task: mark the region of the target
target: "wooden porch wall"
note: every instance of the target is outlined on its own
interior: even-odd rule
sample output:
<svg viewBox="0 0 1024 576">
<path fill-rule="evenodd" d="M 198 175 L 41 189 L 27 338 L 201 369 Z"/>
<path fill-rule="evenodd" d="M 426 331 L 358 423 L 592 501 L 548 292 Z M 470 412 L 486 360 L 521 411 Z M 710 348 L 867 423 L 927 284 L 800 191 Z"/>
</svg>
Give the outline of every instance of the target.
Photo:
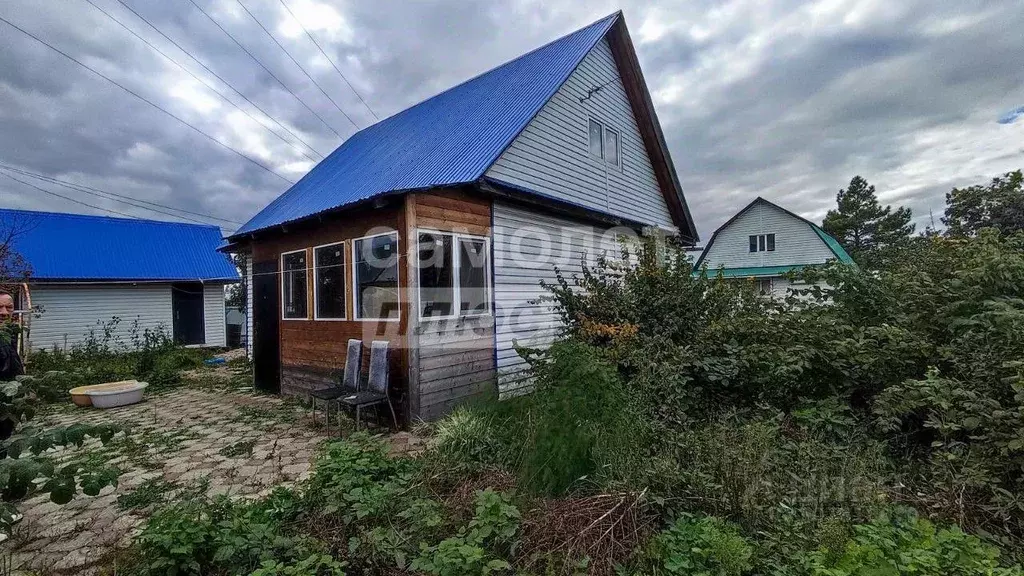
<svg viewBox="0 0 1024 576">
<path fill-rule="evenodd" d="M 418 322 L 418 311 L 413 309 L 413 329 L 409 336 L 410 348 L 410 413 L 424 420 L 438 419 L 460 403 L 495 389 L 494 316 Z M 491 238 L 491 199 L 460 192 L 446 191 L 409 195 L 406 208 L 409 238 L 415 238 L 415 229 L 429 229 Z M 408 300 L 415 306 L 418 277 L 415 268 L 414 245 L 408 244 L 409 278 Z"/>
<path fill-rule="evenodd" d="M 400 204 L 329 217 L 317 225 L 283 233 L 272 238 L 258 239 L 253 243 L 253 257 L 256 262 L 279 261 L 282 253 L 302 249 L 307 249 L 308 320 L 281 319 L 279 331 L 282 372 L 282 393 L 305 397 L 310 390 L 326 387 L 340 375 L 346 361 L 347 341 L 353 337 L 364 341 L 363 372 L 368 370 L 370 340 L 386 340 L 390 342 L 390 373 L 393 398 L 408 404 L 408 341 L 406 337 L 410 315 L 413 311 L 404 291 L 400 290 L 400 322 L 354 321 L 354 295 L 352 291 L 352 240 L 373 233 L 382 232 L 381 226 L 397 230 L 399 238 L 399 255 L 405 254 L 408 239 L 405 208 Z M 312 247 L 345 241 L 346 312 L 347 320 L 314 320 Z M 407 284 L 409 275 L 401 257 L 399 263 L 399 287 Z M 278 294 L 281 299 L 281 281 L 278 277 Z"/>
</svg>

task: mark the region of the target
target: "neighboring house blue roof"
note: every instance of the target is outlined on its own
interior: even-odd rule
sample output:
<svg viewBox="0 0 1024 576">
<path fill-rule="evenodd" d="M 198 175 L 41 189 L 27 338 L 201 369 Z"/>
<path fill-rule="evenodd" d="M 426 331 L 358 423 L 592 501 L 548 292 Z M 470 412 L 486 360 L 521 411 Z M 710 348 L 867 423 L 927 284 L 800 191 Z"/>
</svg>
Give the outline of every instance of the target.
<svg viewBox="0 0 1024 576">
<path fill-rule="evenodd" d="M 0 230 L 15 230 L 13 245 L 15 251 L 27 261 L 31 268 L 31 280 L 36 281 L 235 281 L 239 280 L 238 271 L 226 256 L 215 251 L 222 242 L 221 230 L 216 226 L 99 216 L 6 209 L 0 209 Z"/>
<path fill-rule="evenodd" d="M 297 220 L 384 194 L 466 183 L 478 180 L 556 92 L 590 51 L 622 16 L 617 12 L 590 25 L 476 77 L 356 133 L 290 188 L 238 230 L 234 236 Z"/>
<path fill-rule="evenodd" d="M 710 251 L 719 233 L 730 225 L 743 214 L 759 203 L 767 204 L 807 224 L 825 244 L 840 263 L 857 266 L 854 261 L 840 243 L 817 225 L 809 220 L 761 197 L 758 197 L 738 212 L 715 231 L 694 265 L 694 269 L 699 269 L 707 255 Z M 790 266 L 778 267 L 738 268 L 724 268 L 725 277 L 743 276 L 772 275 L 767 272 L 776 268 L 787 268 L 783 273 L 793 269 L 801 269 L 810 263 L 802 262 Z M 753 270 L 761 270 L 761 273 L 748 273 Z"/>
</svg>

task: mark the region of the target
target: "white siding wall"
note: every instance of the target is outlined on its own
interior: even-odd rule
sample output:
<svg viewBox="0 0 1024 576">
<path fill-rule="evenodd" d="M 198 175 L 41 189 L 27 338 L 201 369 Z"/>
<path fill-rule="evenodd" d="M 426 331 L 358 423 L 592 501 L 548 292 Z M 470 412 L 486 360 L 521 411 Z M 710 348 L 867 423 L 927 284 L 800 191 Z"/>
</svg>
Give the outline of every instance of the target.
<svg viewBox="0 0 1024 576">
<path fill-rule="evenodd" d="M 607 41 L 603 39 L 581 63 L 567 81 L 488 171 L 487 176 L 607 213 L 654 225 L 673 227 L 672 220 L 642 140 Z M 620 133 L 621 167 L 615 167 L 589 154 L 589 118 L 595 119 Z M 581 104 L 580 99 L 599 86 L 604 86 Z"/>
<path fill-rule="evenodd" d="M 616 229 L 612 230 L 583 225 L 564 219 L 496 202 L 493 208 L 494 289 L 498 382 L 501 395 L 512 393 L 525 384 L 518 373 L 526 365 L 513 348 L 514 341 L 521 346 L 544 348 L 559 334 L 561 322 L 549 303 L 540 300 L 549 294 L 540 284 L 541 280 L 555 284 L 557 267 L 567 279 L 581 272 L 583 256 L 592 265 L 603 252 L 613 256 L 620 254 L 617 233 L 632 234 L 630 230 Z"/>
<path fill-rule="evenodd" d="M 757 267 L 823 263 L 836 257 L 808 223 L 766 203 L 757 203 L 719 233 L 712 244 L 704 260 L 710 272 L 720 267 L 731 268 Z M 775 233 L 775 252 L 749 252 L 749 235 L 768 234 Z"/>
<path fill-rule="evenodd" d="M 225 288 L 223 284 L 205 284 L 204 289 L 204 310 L 205 344 L 211 346 L 226 346 L 226 329 Z"/>
<path fill-rule="evenodd" d="M 43 307 L 43 314 L 32 319 L 30 339 L 32 349 L 50 349 L 55 345 L 59 347 L 70 346 L 84 341 L 90 330 L 94 330 L 98 339 L 103 335 L 102 325 L 116 316 L 121 320 L 114 333 L 112 344 L 130 345 L 133 322 L 138 319 L 139 334 L 146 329 L 163 329 L 170 337 L 172 328 L 171 286 L 167 284 L 110 285 L 65 285 L 59 286 L 37 285 L 32 287 L 32 305 Z"/>
</svg>

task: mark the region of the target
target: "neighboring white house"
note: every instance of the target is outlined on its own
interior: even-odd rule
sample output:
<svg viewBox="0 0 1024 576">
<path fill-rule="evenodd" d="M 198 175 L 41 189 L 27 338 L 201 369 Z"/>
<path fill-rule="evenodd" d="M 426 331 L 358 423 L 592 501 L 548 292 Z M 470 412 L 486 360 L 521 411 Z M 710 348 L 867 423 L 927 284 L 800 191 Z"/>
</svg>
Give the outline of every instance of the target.
<svg viewBox="0 0 1024 576">
<path fill-rule="evenodd" d="M 853 265 L 853 260 L 837 241 L 812 222 L 762 198 L 758 197 L 715 231 L 695 265 L 698 269 L 705 265 L 710 276 L 720 271 L 725 278 L 753 278 L 762 293 L 783 297 L 792 284 L 785 276 L 789 272 L 803 270 L 806 266 L 823 264 L 831 260 Z"/>
<path fill-rule="evenodd" d="M 225 284 L 239 281 L 238 271 L 226 256 L 215 251 L 222 241 L 220 229 L 214 226 L 98 216 L 0 209 L 0 227 L 18 230 L 12 247 L 32 268 L 27 289 L 18 293 L 19 307 L 35 310 L 28 320 L 26 349 L 67 348 L 83 342 L 92 334 L 100 340 L 108 336 L 108 345 L 132 345 L 133 337 L 141 337 L 145 330 L 161 330 L 183 345 L 225 346 Z"/>
</svg>

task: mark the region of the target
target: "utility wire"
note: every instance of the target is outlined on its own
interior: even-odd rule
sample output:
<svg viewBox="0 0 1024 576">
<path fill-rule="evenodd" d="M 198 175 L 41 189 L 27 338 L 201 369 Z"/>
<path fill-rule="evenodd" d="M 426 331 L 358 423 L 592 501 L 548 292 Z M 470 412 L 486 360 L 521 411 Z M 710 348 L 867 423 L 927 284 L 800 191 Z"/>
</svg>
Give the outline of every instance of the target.
<svg viewBox="0 0 1024 576">
<path fill-rule="evenodd" d="M 309 160 L 315 163 L 317 160 L 309 155 L 297 145 L 289 141 L 271 128 L 267 126 L 246 110 L 236 104 L 207 81 L 195 74 L 134 31 L 115 17 L 93 2 L 93 0 L 84 0 L 97 10 L 158 53 L 166 59 L 214 92 L 222 99 L 229 104 L 233 106 L 286 144 L 292 147 Z"/>
<path fill-rule="evenodd" d="M 187 217 L 136 204 L 139 203 L 204 218 L 235 224 L 241 224 L 241 222 L 206 214 L 186 210 L 167 205 L 149 201 L 84 185 L 22 169 L 0 162 L 0 169 L 4 169 L 79 191 L 132 205 L 141 208 L 180 218 L 187 219 L 195 222 L 204 223 Z M 102 195 L 108 195 L 114 198 L 107 198 Z"/>
<path fill-rule="evenodd" d="M 193 0 L 187 0 L 197 9 L 230 39 L 280 85 L 287 91 L 308 110 L 314 115 L 339 138 L 344 138 L 315 111 L 311 108 L 303 101 L 275 75 L 254 55 L 200 6 Z"/>
<path fill-rule="evenodd" d="M 363 98 L 353 85 L 349 81 L 322 47 L 291 10 L 284 0 L 279 0 L 282 5 L 288 12 L 318 49 L 331 64 L 334 69 L 368 110 L 375 119 L 379 121 L 379 117 Z"/>
<path fill-rule="evenodd" d="M 271 115 L 235 88 L 226 80 L 182 46 L 163 32 L 144 16 L 122 0 L 117 0 L 123 7 L 131 12 L 138 18 L 144 22 L 162 37 L 176 47 L 209 73 L 215 77 L 235 93 L 308 148 L 316 155 L 322 158 L 322 154 L 282 123 L 278 121 Z"/>
<path fill-rule="evenodd" d="M 240 0 L 235 0 L 238 4 L 263 31 L 288 57 L 334 106 L 338 111 L 342 113 L 349 122 L 358 130 L 359 126 L 306 70 L 273 35 Z"/>
<path fill-rule="evenodd" d="M 1 170 L 0 169 L 0 174 L 15 181 L 44 193 L 61 198 L 74 203 L 89 207 L 90 208 L 134 219 L 138 218 L 132 215 L 101 207 L 86 203 L 67 196 L 62 195 L 42 188 L 30 183 L 19 179 Z"/>
<path fill-rule="evenodd" d="M 106 80 L 129 94 L 146 103 L 209 139 L 213 142 L 290 184 L 295 183 L 267 166 L 215 138 L 209 134 L 143 96 L 119 83 L 56 47 L 48 43 L 37 36 L 16 25 L 1 16 L 0 21 L 33 39 L 96 75 Z"/>
</svg>

